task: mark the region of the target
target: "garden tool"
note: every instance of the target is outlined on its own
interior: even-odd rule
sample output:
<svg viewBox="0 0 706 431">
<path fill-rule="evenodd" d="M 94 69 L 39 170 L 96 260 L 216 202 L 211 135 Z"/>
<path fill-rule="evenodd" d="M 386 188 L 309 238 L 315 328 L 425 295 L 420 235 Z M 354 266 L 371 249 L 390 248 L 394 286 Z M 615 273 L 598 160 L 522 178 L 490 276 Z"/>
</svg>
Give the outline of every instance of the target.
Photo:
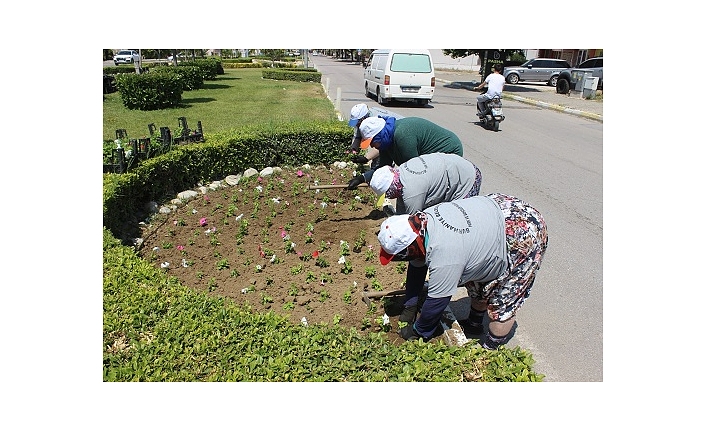
<svg viewBox="0 0 706 431">
<path fill-rule="evenodd" d="M 315 185 L 311 184 L 308 186 L 308 190 L 323 189 L 327 189 L 346 188 L 348 184 L 337 184 L 319 185 Z M 368 187 L 368 183 L 363 183 L 358 186 L 359 187 Z"/>
<path fill-rule="evenodd" d="M 365 302 L 368 307 L 371 305 L 370 298 L 376 298 L 395 295 L 403 294 L 407 291 L 404 289 L 397 289 L 399 290 L 383 291 L 361 291 L 363 301 Z"/>
</svg>

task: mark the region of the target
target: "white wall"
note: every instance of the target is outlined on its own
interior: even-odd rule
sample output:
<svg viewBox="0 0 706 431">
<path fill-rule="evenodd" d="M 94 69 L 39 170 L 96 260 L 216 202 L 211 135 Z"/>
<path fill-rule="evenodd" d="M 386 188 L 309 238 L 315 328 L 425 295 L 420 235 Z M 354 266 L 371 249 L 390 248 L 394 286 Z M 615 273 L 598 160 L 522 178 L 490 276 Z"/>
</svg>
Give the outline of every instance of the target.
<svg viewBox="0 0 706 431">
<path fill-rule="evenodd" d="M 467 57 L 459 58 L 454 58 L 444 55 L 441 49 L 430 49 L 435 69 L 465 70 L 478 71 L 480 70 L 479 57 L 475 54 Z"/>
</svg>

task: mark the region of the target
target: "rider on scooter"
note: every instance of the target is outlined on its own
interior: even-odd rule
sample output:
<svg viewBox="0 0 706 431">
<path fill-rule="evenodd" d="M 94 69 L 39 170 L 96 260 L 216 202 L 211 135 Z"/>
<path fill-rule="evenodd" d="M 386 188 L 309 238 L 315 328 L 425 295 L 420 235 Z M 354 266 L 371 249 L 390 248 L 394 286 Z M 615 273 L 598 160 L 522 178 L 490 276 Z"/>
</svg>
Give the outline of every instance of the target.
<svg viewBox="0 0 706 431">
<path fill-rule="evenodd" d="M 505 79 L 501 72 L 502 72 L 503 66 L 500 62 L 494 65 L 494 73 L 487 76 L 484 82 L 473 89 L 478 90 L 484 88 L 487 84 L 488 90 L 483 94 L 477 96 L 477 106 L 479 111 L 477 115 L 482 118 L 486 112 L 486 102 L 490 100 L 497 94 L 500 98 L 504 87 Z"/>
</svg>

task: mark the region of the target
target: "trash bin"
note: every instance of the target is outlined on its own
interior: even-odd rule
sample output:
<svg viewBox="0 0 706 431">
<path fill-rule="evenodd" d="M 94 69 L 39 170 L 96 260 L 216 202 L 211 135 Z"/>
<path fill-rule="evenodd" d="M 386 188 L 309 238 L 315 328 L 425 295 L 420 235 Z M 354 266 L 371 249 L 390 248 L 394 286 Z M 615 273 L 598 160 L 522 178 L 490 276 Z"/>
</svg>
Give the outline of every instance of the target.
<svg viewBox="0 0 706 431">
<path fill-rule="evenodd" d="M 593 98 L 596 96 L 596 92 L 599 78 L 590 76 L 588 77 L 584 77 L 583 92 L 583 98 Z"/>
<path fill-rule="evenodd" d="M 573 89 L 576 91 L 581 92 L 583 89 L 585 77 L 592 77 L 592 71 L 578 70 L 573 70 L 571 73 L 571 80 L 574 84 Z"/>
</svg>

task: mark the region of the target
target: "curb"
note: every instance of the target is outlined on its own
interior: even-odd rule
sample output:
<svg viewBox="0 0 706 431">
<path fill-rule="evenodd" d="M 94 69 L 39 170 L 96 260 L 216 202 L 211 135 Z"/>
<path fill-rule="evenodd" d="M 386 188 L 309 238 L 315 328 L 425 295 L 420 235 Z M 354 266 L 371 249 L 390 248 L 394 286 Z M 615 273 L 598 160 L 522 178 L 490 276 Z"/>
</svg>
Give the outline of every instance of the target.
<svg viewBox="0 0 706 431">
<path fill-rule="evenodd" d="M 543 102 L 506 92 L 503 92 L 503 97 L 509 99 L 532 105 L 554 110 L 561 112 L 586 118 L 601 122 L 603 122 L 603 115 L 583 111 L 554 104 Z M 452 84 L 452 81 L 437 79 L 437 82 L 448 84 Z M 470 86 L 461 84 L 460 87 L 470 90 L 474 88 Z"/>
</svg>

